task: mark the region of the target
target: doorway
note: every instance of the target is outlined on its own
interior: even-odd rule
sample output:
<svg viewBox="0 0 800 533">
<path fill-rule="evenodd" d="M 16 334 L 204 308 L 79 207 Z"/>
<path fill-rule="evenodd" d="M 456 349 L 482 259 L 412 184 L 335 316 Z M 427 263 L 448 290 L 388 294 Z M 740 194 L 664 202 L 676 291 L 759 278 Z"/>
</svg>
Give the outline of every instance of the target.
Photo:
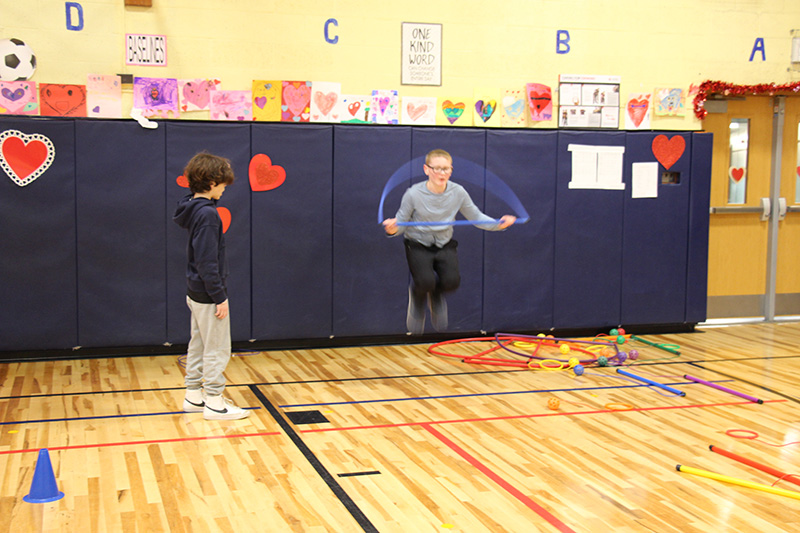
<svg viewBox="0 0 800 533">
<path fill-rule="evenodd" d="M 708 319 L 729 319 L 776 320 L 800 315 L 800 157 L 798 149 L 800 142 L 800 96 L 749 96 L 722 100 L 707 100 L 706 107 L 708 114 L 704 120 L 704 130 L 714 134 L 713 149 L 709 239 Z"/>
</svg>

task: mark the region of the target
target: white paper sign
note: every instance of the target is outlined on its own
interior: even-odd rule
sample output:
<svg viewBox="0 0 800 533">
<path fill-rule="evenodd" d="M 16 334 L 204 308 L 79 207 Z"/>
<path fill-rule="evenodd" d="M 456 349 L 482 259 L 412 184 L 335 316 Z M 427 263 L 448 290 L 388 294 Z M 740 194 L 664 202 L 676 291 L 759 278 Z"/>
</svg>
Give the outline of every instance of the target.
<svg viewBox="0 0 800 533">
<path fill-rule="evenodd" d="M 596 189 L 623 190 L 625 186 L 622 177 L 624 146 L 602 146 L 570 144 L 567 149 L 572 153 L 572 171 L 571 180 L 568 185 L 570 189 Z"/>
<path fill-rule="evenodd" d="M 631 190 L 632 194 L 632 198 L 657 198 L 658 174 L 659 163 L 655 162 L 647 162 L 643 163 L 632 163 L 632 185 Z"/>
<path fill-rule="evenodd" d="M 405 85 L 418 85 L 441 86 L 442 82 L 441 70 L 442 62 L 442 24 L 414 23 L 403 22 L 402 26 L 401 59 L 402 70 L 401 83 Z"/>
</svg>

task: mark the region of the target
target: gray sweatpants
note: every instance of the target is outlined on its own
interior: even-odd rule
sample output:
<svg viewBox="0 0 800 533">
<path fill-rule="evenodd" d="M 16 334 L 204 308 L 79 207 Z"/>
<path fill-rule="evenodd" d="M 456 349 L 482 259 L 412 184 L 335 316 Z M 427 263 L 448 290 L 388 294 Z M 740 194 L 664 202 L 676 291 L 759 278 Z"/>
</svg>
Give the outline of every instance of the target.
<svg viewBox="0 0 800 533">
<path fill-rule="evenodd" d="M 187 304 L 191 312 L 191 339 L 188 345 L 186 364 L 185 384 L 187 389 L 204 389 L 207 396 L 221 395 L 225 386 L 224 372 L 231 356 L 230 314 L 223 319 L 219 319 L 215 316 L 216 304 L 199 303 L 192 300 L 187 295 Z"/>
</svg>

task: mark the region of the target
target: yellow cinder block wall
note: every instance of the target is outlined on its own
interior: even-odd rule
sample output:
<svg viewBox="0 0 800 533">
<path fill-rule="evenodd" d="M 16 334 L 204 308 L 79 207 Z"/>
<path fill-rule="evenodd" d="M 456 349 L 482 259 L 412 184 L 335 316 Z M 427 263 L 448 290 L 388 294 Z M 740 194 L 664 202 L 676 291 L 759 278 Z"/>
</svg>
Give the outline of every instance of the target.
<svg viewBox="0 0 800 533">
<path fill-rule="evenodd" d="M 688 88 L 709 79 L 741 84 L 784 83 L 800 80 L 800 71 L 790 69 L 791 30 L 800 28 L 800 0 L 673 0 L 668 2 L 643 0 L 504 0 L 497 2 L 470 0 L 405 0 L 391 3 L 374 0 L 152 0 L 152 7 L 126 7 L 123 0 L 75 0 L 84 13 L 81 31 L 67 30 L 67 2 L 59 0 L 0 0 L 0 38 L 17 37 L 27 42 L 37 54 L 38 69 L 32 80 L 41 83 L 86 83 L 87 74 L 132 74 L 136 76 L 182 78 L 220 78 L 222 90 L 249 90 L 253 79 L 337 81 L 346 94 L 368 94 L 374 89 L 397 89 L 401 96 L 472 95 L 475 88 L 520 88 L 529 82 L 544 83 L 557 90 L 559 74 L 621 75 L 621 98 L 633 92 L 651 92 L 658 87 Z M 401 85 L 401 22 L 442 23 L 442 87 Z M 164 67 L 126 66 L 124 58 L 125 33 L 156 34 L 167 36 L 168 65 Z M 652 117 L 651 128 L 691 130 L 703 127 L 691 111 L 691 99 L 687 99 L 686 117 Z M 557 54 L 557 31 L 569 31 L 569 53 Z M 759 51 L 749 60 L 758 39 L 763 39 L 766 61 Z M 337 20 L 328 29 L 336 44 L 325 41 L 325 26 L 328 19 Z M 76 8 L 71 9 L 72 24 L 78 23 Z M 200 112 L 182 118 L 208 118 Z M 541 125 L 555 128 L 555 121 Z"/>
</svg>

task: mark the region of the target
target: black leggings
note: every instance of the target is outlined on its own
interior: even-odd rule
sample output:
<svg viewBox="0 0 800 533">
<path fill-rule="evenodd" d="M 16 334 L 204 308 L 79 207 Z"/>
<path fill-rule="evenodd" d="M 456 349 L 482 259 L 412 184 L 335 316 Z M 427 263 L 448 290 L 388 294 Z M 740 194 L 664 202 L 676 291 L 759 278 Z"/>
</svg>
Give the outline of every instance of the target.
<svg viewBox="0 0 800 533">
<path fill-rule="evenodd" d="M 413 291 L 418 298 L 424 296 L 428 293 L 435 292 L 442 293 L 452 291 L 458 288 L 460 284 L 460 277 L 457 252 L 458 243 L 454 240 L 449 241 L 444 247 L 426 246 L 414 241 L 404 239 L 407 259 L 413 282 Z"/>
</svg>

